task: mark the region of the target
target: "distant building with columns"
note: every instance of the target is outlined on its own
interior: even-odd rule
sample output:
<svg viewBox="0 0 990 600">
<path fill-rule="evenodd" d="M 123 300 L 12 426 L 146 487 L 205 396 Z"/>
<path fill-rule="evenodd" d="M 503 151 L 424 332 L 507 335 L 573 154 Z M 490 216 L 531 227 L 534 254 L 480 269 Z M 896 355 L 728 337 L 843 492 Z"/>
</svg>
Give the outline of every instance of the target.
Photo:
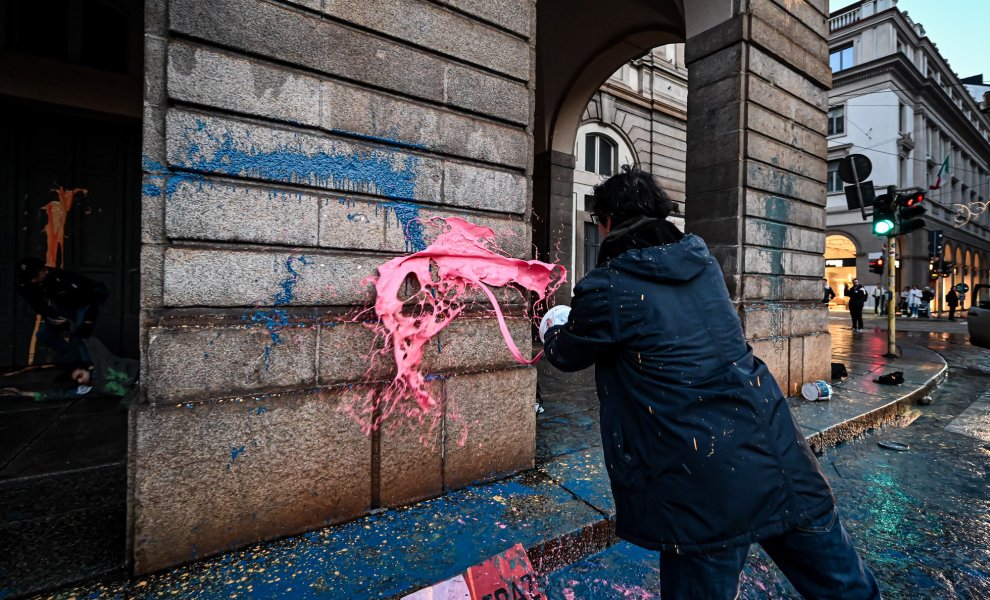
<svg viewBox="0 0 990 600">
<path fill-rule="evenodd" d="M 833 88 L 829 96 L 828 131 L 827 227 L 828 243 L 826 274 L 838 294 L 842 284 L 857 276 L 867 285 L 881 284 L 881 275 L 868 272 L 869 259 L 880 254 L 885 239 L 873 235 L 870 221 L 864 221 L 858 209 L 849 211 L 838 171 L 840 159 L 851 154 L 866 154 L 873 166 L 871 178 L 879 195 L 892 185 L 900 189 L 919 188 L 928 191 L 926 227 L 900 238 L 898 288 L 914 284 L 922 287 L 935 283 L 934 311 L 943 308 L 947 288 L 963 281 L 970 287 L 988 281 L 988 257 L 990 253 L 990 217 L 982 208 L 990 195 L 990 120 L 921 26 L 898 8 L 896 0 L 866 0 L 831 13 L 829 20 L 830 65 L 833 72 Z M 931 265 L 951 263 L 949 276 L 930 280 Z M 932 231 L 944 234 L 941 255 L 928 245 Z"/>
</svg>

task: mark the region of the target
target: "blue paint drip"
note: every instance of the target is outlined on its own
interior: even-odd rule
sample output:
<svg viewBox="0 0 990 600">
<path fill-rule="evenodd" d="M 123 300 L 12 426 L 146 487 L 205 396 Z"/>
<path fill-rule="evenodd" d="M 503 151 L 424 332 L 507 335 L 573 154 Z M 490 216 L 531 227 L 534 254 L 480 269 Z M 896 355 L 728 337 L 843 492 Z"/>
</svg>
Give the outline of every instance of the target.
<svg viewBox="0 0 990 600">
<path fill-rule="evenodd" d="M 268 412 L 268 408 L 262 405 L 258 405 L 257 408 L 251 411 L 254 414 L 259 416 Z"/>
<path fill-rule="evenodd" d="M 310 265 L 314 263 L 314 259 L 301 255 L 297 257 L 291 255 L 285 262 L 285 267 L 290 275 L 280 283 L 282 290 L 274 298 L 274 306 L 283 306 L 291 303 L 294 293 L 294 288 L 300 276 L 299 272 L 294 268 L 293 264 L 297 262 L 302 265 Z"/>
<path fill-rule="evenodd" d="M 406 252 L 418 252 L 424 250 L 427 245 L 423 236 L 423 227 L 420 217 L 420 207 L 414 204 L 401 202 L 388 202 L 378 205 L 387 212 L 394 212 L 397 224 L 401 227 L 405 240 Z M 380 208 L 376 205 L 376 213 Z"/>
<path fill-rule="evenodd" d="M 256 311 L 252 314 L 246 315 L 241 318 L 262 325 L 268 332 L 270 336 L 270 343 L 266 345 L 264 353 L 266 370 L 270 369 L 271 351 L 272 347 L 282 343 L 281 332 L 285 327 L 291 326 L 288 312 L 284 309 L 278 307 L 290 304 L 294 297 L 294 288 L 300 276 L 295 265 L 309 265 L 314 263 L 314 259 L 302 255 L 288 257 L 284 264 L 289 275 L 280 282 L 281 290 L 273 297 L 274 309 Z"/>
<path fill-rule="evenodd" d="M 219 134 L 209 131 L 206 121 L 197 118 L 195 127 L 179 133 L 188 141 L 182 167 L 194 170 L 335 189 L 345 189 L 403 199 L 415 199 L 418 157 L 379 149 L 355 150 L 347 143 L 347 151 L 338 153 L 334 142 L 328 140 L 322 148 L 309 152 L 302 148 L 283 145 L 272 150 L 264 150 L 250 147 L 250 136 L 236 139 L 228 131 Z M 207 152 L 190 137 L 196 134 L 205 135 L 210 143 Z"/>
</svg>

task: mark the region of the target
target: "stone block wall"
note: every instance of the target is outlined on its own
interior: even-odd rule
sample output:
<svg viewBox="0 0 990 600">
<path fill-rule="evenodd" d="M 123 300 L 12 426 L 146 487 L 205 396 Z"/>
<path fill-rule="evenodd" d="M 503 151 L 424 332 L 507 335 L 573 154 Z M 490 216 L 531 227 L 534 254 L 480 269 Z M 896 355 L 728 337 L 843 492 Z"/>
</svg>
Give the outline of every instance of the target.
<svg viewBox="0 0 990 600">
<path fill-rule="evenodd" d="M 436 417 L 416 426 L 391 422 L 366 436 L 344 407 L 365 385 L 383 385 L 393 373 L 387 362 L 372 368 L 367 358 L 381 342 L 345 315 L 370 301 L 373 291 L 363 280 L 396 254 L 421 249 L 431 241 L 431 230 L 407 226 L 437 216 L 458 216 L 494 228 L 504 249 L 521 258 L 531 257 L 531 227 L 534 6 L 531 0 L 365 0 L 149 0 L 146 5 L 142 228 L 142 381 L 144 400 L 131 414 L 130 552 L 136 572 L 143 573 L 246 544 L 353 518 L 375 508 L 406 503 L 533 466 L 535 441 L 535 370 L 518 367 L 501 343 L 495 322 L 479 307 L 441 334 L 424 361 L 437 376 L 430 389 L 440 404 Z M 508 308 L 512 332 L 523 353 L 530 352 L 530 327 L 517 294 Z"/>
<path fill-rule="evenodd" d="M 821 1 L 752 0 L 728 21 L 688 38 L 686 46 L 689 74 L 686 229 L 703 237 L 721 265 L 730 292 L 757 355 L 766 361 L 786 394 L 797 394 L 803 382 L 827 378 L 830 371 L 830 342 L 826 310 L 820 303 L 824 267 L 827 92 L 832 80 L 827 63 L 827 6 Z"/>
</svg>

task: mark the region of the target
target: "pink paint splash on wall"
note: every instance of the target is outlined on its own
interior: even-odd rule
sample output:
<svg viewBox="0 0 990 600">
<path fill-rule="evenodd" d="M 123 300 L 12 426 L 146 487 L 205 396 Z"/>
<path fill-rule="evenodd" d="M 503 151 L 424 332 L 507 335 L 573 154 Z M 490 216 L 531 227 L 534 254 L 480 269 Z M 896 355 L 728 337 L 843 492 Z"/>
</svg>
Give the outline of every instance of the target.
<svg viewBox="0 0 990 600">
<path fill-rule="evenodd" d="M 510 334 L 497 299 L 491 288 L 512 285 L 534 293 L 543 301 L 566 281 L 566 270 L 561 266 L 533 260 L 527 261 L 497 253 L 494 230 L 454 217 L 432 220 L 441 222 L 442 229 L 435 241 L 422 251 L 396 258 L 378 267 L 378 277 L 372 276 L 365 281 L 373 284 L 376 291 L 375 312 L 379 322 L 371 327 L 386 340 L 384 353 L 392 352 L 396 367 L 396 376 L 384 391 L 365 396 L 365 402 L 356 415 L 368 431 L 373 430 L 390 415 L 398 411 L 408 417 L 423 418 L 438 402 L 429 394 L 427 377 L 421 370 L 424 347 L 472 303 L 471 293 L 479 289 L 490 302 L 506 344 L 514 358 L 522 364 L 534 364 L 540 357 L 530 358 L 522 355 Z"/>
</svg>

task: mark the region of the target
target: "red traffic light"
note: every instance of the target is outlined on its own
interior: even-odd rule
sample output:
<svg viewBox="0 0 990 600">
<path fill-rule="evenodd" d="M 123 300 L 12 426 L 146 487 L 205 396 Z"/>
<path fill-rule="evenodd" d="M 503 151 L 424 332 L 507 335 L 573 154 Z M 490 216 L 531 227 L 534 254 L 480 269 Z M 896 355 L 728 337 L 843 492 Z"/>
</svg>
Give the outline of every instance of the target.
<svg viewBox="0 0 990 600">
<path fill-rule="evenodd" d="M 925 194 L 923 192 L 919 192 L 909 196 L 904 197 L 904 205 L 907 207 L 912 207 L 917 205 L 923 202 L 925 198 Z"/>
</svg>

